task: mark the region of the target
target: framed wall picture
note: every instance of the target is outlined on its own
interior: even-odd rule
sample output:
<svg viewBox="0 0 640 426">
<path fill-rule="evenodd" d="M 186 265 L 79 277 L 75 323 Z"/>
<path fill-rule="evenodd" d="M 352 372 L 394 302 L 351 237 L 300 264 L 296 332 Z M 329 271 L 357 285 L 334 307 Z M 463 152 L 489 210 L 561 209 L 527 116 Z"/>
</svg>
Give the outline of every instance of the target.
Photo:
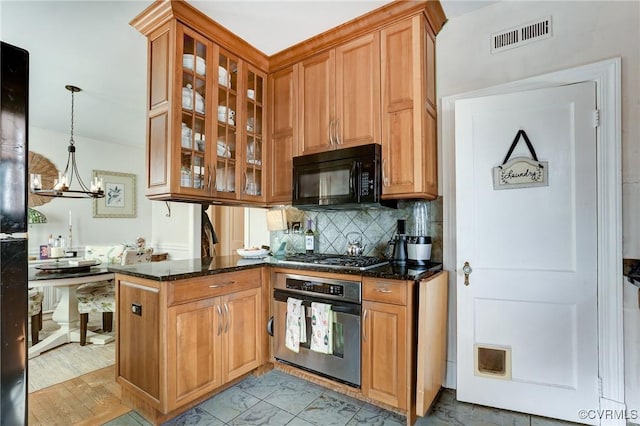
<svg viewBox="0 0 640 426">
<path fill-rule="evenodd" d="M 136 217 L 136 174 L 131 174 L 98 170 L 93 170 L 93 177 L 103 181 L 104 198 L 93 199 L 93 218 L 131 218 Z"/>
</svg>

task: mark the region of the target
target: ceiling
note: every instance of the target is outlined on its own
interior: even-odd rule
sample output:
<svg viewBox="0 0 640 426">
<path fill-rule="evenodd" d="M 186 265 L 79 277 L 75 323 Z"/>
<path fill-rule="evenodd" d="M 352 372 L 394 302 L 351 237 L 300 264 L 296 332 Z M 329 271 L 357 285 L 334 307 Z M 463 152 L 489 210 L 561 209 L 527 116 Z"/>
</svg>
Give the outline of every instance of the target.
<svg viewBox="0 0 640 426">
<path fill-rule="evenodd" d="M 25 48 L 30 52 L 30 125 L 62 133 L 70 132 L 70 93 L 63 87 L 67 84 L 74 84 L 84 90 L 75 95 L 75 118 L 74 135 L 80 150 L 83 138 L 87 138 L 125 145 L 143 146 L 145 138 L 146 54 L 146 39 L 127 23 L 153 2 L 149 0 L 111 1 L 88 0 L 74 1 L 16 1 L 0 0 L 0 36 L 3 41 Z M 191 4 L 268 55 L 275 53 L 308 38 L 381 6 L 389 1 L 360 0 L 254 1 L 213 1 L 189 0 Z M 494 2 L 441 0 L 446 15 L 450 19 Z"/>
</svg>

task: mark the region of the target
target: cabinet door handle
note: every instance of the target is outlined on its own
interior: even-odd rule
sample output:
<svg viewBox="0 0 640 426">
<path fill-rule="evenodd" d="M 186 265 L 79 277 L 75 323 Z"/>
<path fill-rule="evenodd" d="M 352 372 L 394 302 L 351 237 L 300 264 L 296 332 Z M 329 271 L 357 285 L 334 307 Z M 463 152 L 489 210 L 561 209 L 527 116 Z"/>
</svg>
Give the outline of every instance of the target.
<svg viewBox="0 0 640 426">
<path fill-rule="evenodd" d="M 228 305 L 225 302 L 224 307 L 226 315 L 226 319 L 225 328 L 224 332 L 227 333 L 229 328 L 230 321 L 230 317 Z"/>
<path fill-rule="evenodd" d="M 385 288 L 377 288 L 376 291 L 380 293 L 392 293 L 392 290 Z"/>
<path fill-rule="evenodd" d="M 218 329 L 217 334 L 219 337 L 222 331 L 222 311 L 220 307 L 220 305 L 216 305 L 216 307 L 218 314 L 219 320 L 218 325 Z"/>
<path fill-rule="evenodd" d="M 387 187 L 388 186 L 389 186 L 388 178 L 386 176 L 386 159 L 383 159 L 382 162 L 382 174 L 383 186 Z"/>
<path fill-rule="evenodd" d="M 214 173 L 212 173 L 213 177 L 212 189 L 213 187 L 215 190 L 217 183 L 217 168 L 215 168 L 213 169 Z M 210 178 L 211 180 L 211 175 Z"/>
<path fill-rule="evenodd" d="M 207 166 L 209 176 L 208 177 L 207 189 L 210 191 L 211 190 L 212 176 L 211 170 L 211 166 L 209 163 Z"/>
<path fill-rule="evenodd" d="M 331 146 L 333 146 L 335 143 L 333 135 L 333 132 L 334 120 L 331 120 L 329 124 L 329 141 Z"/>
<path fill-rule="evenodd" d="M 363 341 L 367 342 L 366 331 L 366 325 L 367 325 L 366 321 L 368 313 L 368 310 L 365 309 L 363 313 L 363 328 L 362 333 L 363 337 Z"/>
<path fill-rule="evenodd" d="M 336 145 L 338 145 L 342 144 L 342 141 L 340 139 L 340 119 L 338 119 L 336 120 L 335 131 L 335 137 Z"/>
</svg>

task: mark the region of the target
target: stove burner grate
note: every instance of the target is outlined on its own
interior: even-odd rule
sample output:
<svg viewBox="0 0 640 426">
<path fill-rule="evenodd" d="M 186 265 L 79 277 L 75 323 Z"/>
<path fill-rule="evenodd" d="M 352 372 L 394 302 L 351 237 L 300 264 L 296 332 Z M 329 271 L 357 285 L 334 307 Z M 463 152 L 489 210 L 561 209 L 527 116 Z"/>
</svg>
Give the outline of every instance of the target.
<svg viewBox="0 0 640 426">
<path fill-rule="evenodd" d="M 387 264 L 389 261 L 380 258 L 369 256 L 353 256 L 330 254 L 297 254 L 299 255 L 287 256 L 282 263 L 301 264 L 312 264 L 338 268 L 355 268 L 363 270 Z"/>
</svg>

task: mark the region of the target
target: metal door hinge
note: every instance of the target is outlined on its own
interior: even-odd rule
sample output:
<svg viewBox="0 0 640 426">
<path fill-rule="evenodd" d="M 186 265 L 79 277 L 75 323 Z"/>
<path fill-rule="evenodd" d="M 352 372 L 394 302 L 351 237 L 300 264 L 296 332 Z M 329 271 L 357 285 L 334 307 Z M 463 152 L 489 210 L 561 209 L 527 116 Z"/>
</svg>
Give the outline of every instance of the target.
<svg viewBox="0 0 640 426">
<path fill-rule="evenodd" d="M 597 382 L 598 390 L 598 394 L 601 398 L 603 395 L 603 382 L 601 377 L 598 377 Z"/>
<path fill-rule="evenodd" d="M 595 127 L 599 127 L 600 125 L 600 111 L 598 110 L 594 110 L 593 113 L 593 126 Z"/>
</svg>

